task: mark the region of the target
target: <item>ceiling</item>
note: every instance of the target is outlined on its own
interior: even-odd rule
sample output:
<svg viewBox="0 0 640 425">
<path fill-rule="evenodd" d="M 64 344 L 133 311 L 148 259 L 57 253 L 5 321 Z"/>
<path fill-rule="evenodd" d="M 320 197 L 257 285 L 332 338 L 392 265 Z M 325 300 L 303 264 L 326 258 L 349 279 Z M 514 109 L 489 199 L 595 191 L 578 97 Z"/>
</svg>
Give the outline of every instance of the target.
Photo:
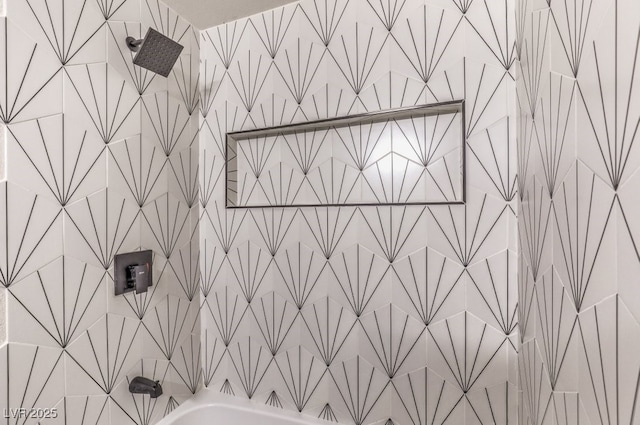
<svg viewBox="0 0 640 425">
<path fill-rule="evenodd" d="M 206 29 L 214 26 L 258 13 L 292 2 L 294 0 L 165 0 L 166 3 L 182 16 L 199 29 Z"/>
</svg>

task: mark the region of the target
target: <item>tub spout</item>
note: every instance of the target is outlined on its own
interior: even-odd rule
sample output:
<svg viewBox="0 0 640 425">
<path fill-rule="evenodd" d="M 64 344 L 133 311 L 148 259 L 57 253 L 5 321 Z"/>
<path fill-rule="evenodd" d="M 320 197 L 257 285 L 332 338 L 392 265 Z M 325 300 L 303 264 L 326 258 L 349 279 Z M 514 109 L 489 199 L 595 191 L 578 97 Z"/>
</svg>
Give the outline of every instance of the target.
<svg viewBox="0 0 640 425">
<path fill-rule="evenodd" d="M 162 388 L 159 381 L 154 381 L 150 379 L 142 377 L 135 377 L 129 384 L 129 391 L 134 394 L 149 394 L 151 398 L 156 398 L 162 395 Z"/>
</svg>

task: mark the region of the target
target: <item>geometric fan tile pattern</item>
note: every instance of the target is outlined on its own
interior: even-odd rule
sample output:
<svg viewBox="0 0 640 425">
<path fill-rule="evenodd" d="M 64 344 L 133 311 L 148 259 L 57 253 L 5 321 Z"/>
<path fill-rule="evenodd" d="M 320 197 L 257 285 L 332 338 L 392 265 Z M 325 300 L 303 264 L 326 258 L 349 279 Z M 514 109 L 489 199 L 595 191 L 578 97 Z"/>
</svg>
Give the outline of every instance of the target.
<svg viewBox="0 0 640 425">
<path fill-rule="evenodd" d="M 637 276 L 640 263 L 638 252 L 638 173 L 640 162 L 636 129 L 640 120 L 638 105 L 638 35 L 640 31 L 640 15 L 636 1 L 550 1 L 518 1 L 516 13 L 516 55 L 514 69 L 519 78 L 516 87 L 518 115 L 517 146 L 518 156 L 520 276 L 519 291 L 521 326 L 518 361 L 519 423 L 595 424 L 634 423 L 638 395 L 638 374 L 637 345 L 640 322 Z"/>
<path fill-rule="evenodd" d="M 518 117 L 514 102 L 519 76 L 515 1 L 369 0 L 305 0 L 205 30 L 200 39 L 200 194 L 202 367 L 205 387 L 264 404 L 346 424 L 509 424 L 517 421 L 519 348 L 517 211 L 519 181 L 516 142 Z M 225 150 L 227 133 L 455 100 L 465 100 L 465 132 L 457 129 L 466 153 L 466 203 L 458 205 L 406 205 L 406 193 L 429 190 L 443 199 L 453 199 L 460 174 L 456 151 L 445 143 L 451 119 L 445 115 L 384 125 L 354 124 L 335 130 L 310 131 L 276 141 L 274 137 L 256 137 Z M 226 209 L 225 160 L 244 164 L 241 172 L 227 175 L 240 207 Z M 567 321 L 563 335 L 571 330 L 569 296 L 553 303 L 552 319 Z M 336 206 L 356 196 L 397 206 Z M 538 236 L 540 216 L 551 214 L 548 203 L 529 214 Z M 547 122 L 553 136 L 564 125 Z M 561 115 L 576 103 L 563 102 Z M 266 205 L 272 207 L 245 209 L 241 205 Z M 556 105 L 545 115 L 557 118 Z M 417 185 L 415 176 L 432 178 Z M 571 92 L 570 84 L 563 82 L 562 92 Z M 554 244 L 549 228 L 548 245 Z"/>
<path fill-rule="evenodd" d="M 8 0 L 8 16 L 0 18 L 0 118 L 6 129 L 6 180 L 0 184 L 0 291 L 8 316 L 7 341 L 0 349 L 1 408 L 58 407 L 67 424 L 153 424 L 203 387 L 333 422 L 351 424 L 563 424 L 635 424 L 640 365 L 637 354 L 640 337 L 640 221 L 637 217 L 640 156 L 638 149 L 640 13 L 635 0 L 304 0 L 200 32 L 159 0 Z M 453 205 L 399 205 L 226 209 L 225 161 L 245 158 L 252 172 L 235 178 L 244 197 L 265 205 L 290 205 L 299 193 L 313 193 L 327 205 L 355 181 L 380 181 L 366 196 L 385 198 L 384 172 L 395 176 L 392 186 L 404 184 L 402 164 L 380 149 L 382 137 L 400 145 L 402 134 L 363 125 L 281 142 L 257 140 L 243 151 L 226 150 L 226 133 L 464 99 L 465 204 Z M 123 38 L 140 37 L 150 26 L 186 47 L 167 80 L 136 66 Z M 117 253 L 149 249 L 154 253 L 154 283 L 146 294 L 113 296 L 113 257 Z M 403 141 L 419 173 L 439 175 L 432 189 L 447 198 L 460 173 L 449 159 L 435 162 L 418 138 Z M 166 393 L 156 400 L 126 392 L 129 381 L 140 374 L 161 381 Z M 447 123 L 410 130 L 410 134 L 437 140 Z"/>
<path fill-rule="evenodd" d="M 200 344 L 199 242 L 198 167 L 199 138 L 198 91 L 199 31 L 158 0 L 8 0 L 6 17 L 0 18 L 0 55 L 2 74 L 0 81 L 0 118 L 6 127 L 6 181 L 1 182 L 0 283 L 7 316 L 7 342 L 0 347 L 0 409 L 58 408 L 57 424 L 153 424 L 202 386 L 199 361 L 195 362 Z M 127 36 L 141 37 L 151 26 L 185 46 L 177 68 L 165 80 L 133 64 L 133 55 L 124 43 Z M 147 293 L 114 297 L 113 262 L 116 253 L 152 249 L 154 254 L 154 283 Z M 161 381 L 165 393 L 157 399 L 128 393 L 128 382 L 138 375 Z M 35 419 L 6 419 L 6 423 L 36 423 Z M 180 285 L 194 288 L 187 297 Z"/>
</svg>

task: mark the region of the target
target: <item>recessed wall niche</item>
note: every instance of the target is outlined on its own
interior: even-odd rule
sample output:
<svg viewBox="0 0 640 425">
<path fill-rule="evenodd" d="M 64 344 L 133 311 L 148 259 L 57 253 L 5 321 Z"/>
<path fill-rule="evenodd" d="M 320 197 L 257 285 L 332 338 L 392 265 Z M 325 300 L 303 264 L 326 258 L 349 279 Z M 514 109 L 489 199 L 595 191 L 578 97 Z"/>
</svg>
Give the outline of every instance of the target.
<svg viewBox="0 0 640 425">
<path fill-rule="evenodd" d="M 464 202 L 464 101 L 454 101 L 377 112 L 226 134 L 226 207 L 231 208 L 324 206 L 460 204 Z"/>
</svg>

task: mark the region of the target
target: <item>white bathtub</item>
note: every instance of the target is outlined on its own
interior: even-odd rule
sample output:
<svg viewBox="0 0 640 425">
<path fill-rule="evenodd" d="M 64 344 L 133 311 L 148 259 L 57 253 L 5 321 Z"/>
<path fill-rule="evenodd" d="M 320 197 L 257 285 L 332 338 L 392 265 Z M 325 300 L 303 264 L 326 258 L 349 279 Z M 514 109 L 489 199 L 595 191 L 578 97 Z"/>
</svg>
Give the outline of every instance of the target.
<svg viewBox="0 0 640 425">
<path fill-rule="evenodd" d="M 159 425 L 289 425 L 328 424 L 328 422 L 305 415 L 272 407 L 245 399 L 235 397 L 204 389 L 185 402 L 156 424 Z"/>
</svg>

